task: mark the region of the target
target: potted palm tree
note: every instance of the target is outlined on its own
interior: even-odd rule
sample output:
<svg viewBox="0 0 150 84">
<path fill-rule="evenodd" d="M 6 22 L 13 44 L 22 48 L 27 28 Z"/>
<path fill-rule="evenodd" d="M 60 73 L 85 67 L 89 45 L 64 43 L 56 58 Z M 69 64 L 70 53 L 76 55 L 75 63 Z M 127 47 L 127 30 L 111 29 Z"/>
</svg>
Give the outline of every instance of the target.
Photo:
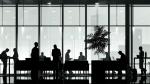
<svg viewBox="0 0 150 84">
<path fill-rule="evenodd" d="M 94 27 L 95 31 L 95 32 L 88 35 L 87 36 L 87 41 L 86 39 L 87 44 L 88 44 L 90 45 L 86 48 L 89 49 L 91 49 L 95 51 L 94 53 L 98 55 L 98 57 L 100 53 L 104 54 L 106 52 L 104 51 L 108 44 L 108 40 L 109 40 L 107 37 L 109 33 L 108 31 L 104 29 L 106 27 L 102 26 L 96 26 Z"/>
<path fill-rule="evenodd" d="M 102 26 L 96 26 L 94 27 L 95 31 L 95 32 L 88 35 L 87 36 L 87 40 L 84 42 L 88 42 L 86 43 L 90 45 L 86 48 L 89 49 L 91 49 L 95 51 L 94 53 L 98 55 L 102 53 L 103 55 L 105 52 L 105 48 L 107 47 L 109 39 L 107 37 L 109 33 L 108 31 L 104 29 L 106 27 Z M 95 84 L 93 83 L 97 84 L 103 82 L 105 79 L 105 70 L 103 69 L 104 63 L 103 65 L 102 61 L 98 60 L 94 61 L 92 61 L 92 76 L 91 74 L 92 78 L 92 83 Z"/>
</svg>

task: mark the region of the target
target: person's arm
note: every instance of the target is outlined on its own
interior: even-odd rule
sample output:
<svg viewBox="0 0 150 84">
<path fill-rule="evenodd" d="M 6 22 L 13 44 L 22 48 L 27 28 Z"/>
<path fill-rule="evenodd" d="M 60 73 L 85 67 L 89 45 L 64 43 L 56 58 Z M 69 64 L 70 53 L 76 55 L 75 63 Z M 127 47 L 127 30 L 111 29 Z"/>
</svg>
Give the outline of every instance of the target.
<svg viewBox="0 0 150 84">
<path fill-rule="evenodd" d="M 54 50 L 52 50 L 52 58 L 54 55 Z"/>
</svg>

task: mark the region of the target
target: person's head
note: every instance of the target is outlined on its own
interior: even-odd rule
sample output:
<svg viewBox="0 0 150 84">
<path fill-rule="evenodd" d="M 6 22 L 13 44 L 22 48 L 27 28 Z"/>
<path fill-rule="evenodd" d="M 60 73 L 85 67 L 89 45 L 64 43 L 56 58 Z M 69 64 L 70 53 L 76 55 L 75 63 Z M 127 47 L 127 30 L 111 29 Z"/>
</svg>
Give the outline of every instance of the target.
<svg viewBox="0 0 150 84">
<path fill-rule="evenodd" d="M 15 52 L 18 50 L 15 48 L 12 50 Z"/>
<path fill-rule="evenodd" d="M 55 43 L 54 45 L 54 49 L 57 49 L 57 45 Z"/>
<path fill-rule="evenodd" d="M 80 56 L 82 56 L 82 52 L 80 52 Z"/>
<path fill-rule="evenodd" d="M 66 51 L 69 53 L 72 51 L 69 49 Z"/>
<path fill-rule="evenodd" d="M 121 55 L 122 53 L 122 51 L 117 52 Z"/>
<path fill-rule="evenodd" d="M 108 53 L 109 52 L 105 52 L 106 56 Z"/>
<path fill-rule="evenodd" d="M 143 47 L 142 49 L 142 46 L 139 46 L 139 50 L 142 51 Z"/>
<path fill-rule="evenodd" d="M 44 56 L 44 52 L 41 52 L 41 56 Z"/>
<path fill-rule="evenodd" d="M 38 47 L 38 42 L 36 42 L 34 43 L 35 47 Z"/>
<path fill-rule="evenodd" d="M 5 51 L 8 52 L 9 50 L 7 47 Z"/>
</svg>

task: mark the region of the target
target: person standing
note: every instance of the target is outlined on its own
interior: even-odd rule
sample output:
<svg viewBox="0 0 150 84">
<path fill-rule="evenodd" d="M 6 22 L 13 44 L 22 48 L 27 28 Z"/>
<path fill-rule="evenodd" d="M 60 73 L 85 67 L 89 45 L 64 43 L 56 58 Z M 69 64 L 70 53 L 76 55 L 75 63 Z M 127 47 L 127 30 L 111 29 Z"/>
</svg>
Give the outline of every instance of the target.
<svg viewBox="0 0 150 84">
<path fill-rule="evenodd" d="M 58 49 L 56 44 L 52 46 L 55 48 L 53 49 L 52 50 L 53 61 L 56 66 L 56 69 L 54 69 L 54 79 L 58 80 L 58 76 L 60 73 L 59 72 L 61 68 L 60 69 L 61 65 L 60 67 L 61 63 L 61 54 L 60 49 Z"/>
<path fill-rule="evenodd" d="M 38 72 L 39 58 L 39 53 L 38 42 L 35 42 L 34 44 L 34 48 L 32 48 L 31 55 L 31 61 L 32 65 L 31 76 L 33 83 L 38 84 Z"/>
<path fill-rule="evenodd" d="M 2 52 L 0 57 L 2 62 L 3 62 L 3 83 L 6 84 L 7 84 L 7 75 L 6 77 L 7 71 L 7 60 L 9 56 L 7 56 L 7 52 L 10 50 L 7 48 Z"/>
<path fill-rule="evenodd" d="M 122 68 L 120 67 L 127 67 L 127 65 L 126 65 L 128 61 L 128 60 L 125 54 L 121 51 L 118 52 L 118 53 L 121 57 L 120 56 L 119 62 L 120 66 L 117 68 L 119 68 L 118 72 L 119 76 L 119 80 L 122 76 Z"/>
<path fill-rule="evenodd" d="M 14 53 L 13 55 L 14 63 L 17 63 L 15 62 L 19 60 L 18 57 L 18 53 L 16 48 L 13 49 Z"/>
<path fill-rule="evenodd" d="M 139 46 L 139 55 L 137 55 L 137 58 L 139 58 L 139 67 L 141 70 L 141 71 L 142 76 L 145 72 L 146 74 L 146 69 L 143 68 L 144 58 L 144 52 L 142 46 Z"/>
</svg>

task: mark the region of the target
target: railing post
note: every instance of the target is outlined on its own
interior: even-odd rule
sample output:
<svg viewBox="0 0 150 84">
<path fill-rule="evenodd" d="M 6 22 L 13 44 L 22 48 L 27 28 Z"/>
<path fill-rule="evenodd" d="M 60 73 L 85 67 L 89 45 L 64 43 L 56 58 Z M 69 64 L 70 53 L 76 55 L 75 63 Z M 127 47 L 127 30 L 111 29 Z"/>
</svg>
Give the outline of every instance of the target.
<svg viewBox="0 0 150 84">
<path fill-rule="evenodd" d="M 10 56 L 9 58 L 9 84 L 10 84 Z"/>
</svg>

